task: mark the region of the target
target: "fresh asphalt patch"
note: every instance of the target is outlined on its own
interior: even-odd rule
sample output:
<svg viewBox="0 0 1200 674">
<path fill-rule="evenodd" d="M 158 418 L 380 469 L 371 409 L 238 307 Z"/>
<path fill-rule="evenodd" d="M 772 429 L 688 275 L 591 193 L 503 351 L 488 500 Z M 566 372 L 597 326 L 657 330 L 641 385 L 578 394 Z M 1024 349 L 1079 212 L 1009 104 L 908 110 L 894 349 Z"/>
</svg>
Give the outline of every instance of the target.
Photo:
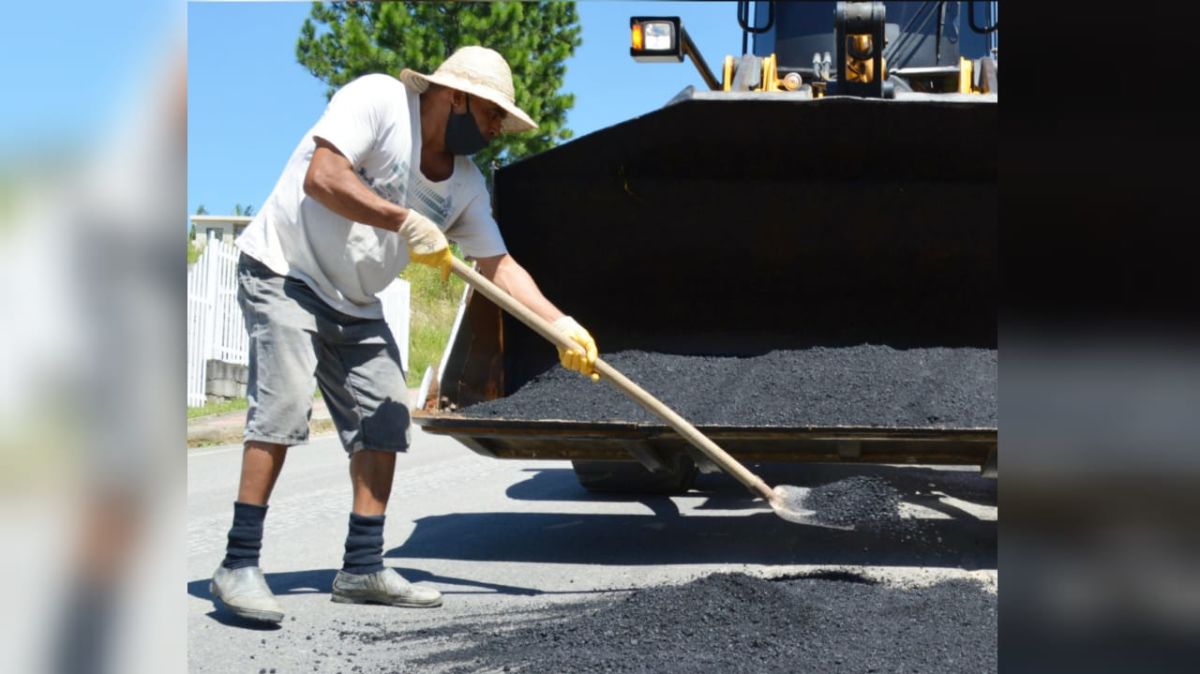
<svg viewBox="0 0 1200 674">
<path fill-rule="evenodd" d="M 398 630 L 384 623 L 336 629 L 343 652 L 384 647 L 396 649 L 393 664 L 382 663 L 355 671 L 403 671 L 572 673 L 613 672 L 975 672 L 996 670 L 997 596 L 974 581 L 954 580 L 923 587 L 895 587 L 843 572 L 768 580 L 737 573 L 712 574 L 683 584 L 642 588 L 616 600 L 564 605 L 540 616 L 498 616 L 412 630 Z M 418 642 L 436 646 L 413 660 L 404 655 L 406 645 Z"/>
</svg>

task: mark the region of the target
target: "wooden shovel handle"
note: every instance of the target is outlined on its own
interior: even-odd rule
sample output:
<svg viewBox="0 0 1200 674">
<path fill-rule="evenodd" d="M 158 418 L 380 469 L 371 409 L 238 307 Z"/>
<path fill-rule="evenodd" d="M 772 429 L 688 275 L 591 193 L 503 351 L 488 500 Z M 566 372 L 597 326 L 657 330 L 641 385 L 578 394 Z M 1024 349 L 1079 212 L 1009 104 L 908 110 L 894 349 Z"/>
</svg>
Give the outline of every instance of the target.
<svg viewBox="0 0 1200 674">
<path fill-rule="evenodd" d="M 713 461 L 751 490 L 769 501 L 773 501 L 776 495 L 766 483 L 699 431 L 690 423 L 606 362 L 598 358 L 594 367 L 603 379 L 607 380 L 649 412 L 661 418 Z M 452 270 L 466 282 L 496 304 L 552 343 L 565 349 L 582 350 L 578 344 L 560 332 L 549 322 L 539 316 L 456 257 L 452 262 Z"/>
</svg>

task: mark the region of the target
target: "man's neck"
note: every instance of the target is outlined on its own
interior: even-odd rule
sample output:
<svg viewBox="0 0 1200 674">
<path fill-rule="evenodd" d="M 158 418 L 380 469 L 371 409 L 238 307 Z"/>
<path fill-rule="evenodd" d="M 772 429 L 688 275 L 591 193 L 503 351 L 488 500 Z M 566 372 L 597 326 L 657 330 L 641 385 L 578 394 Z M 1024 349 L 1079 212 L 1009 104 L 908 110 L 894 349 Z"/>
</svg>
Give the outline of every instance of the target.
<svg viewBox="0 0 1200 674">
<path fill-rule="evenodd" d="M 427 93 L 422 93 L 420 97 L 420 111 L 422 151 L 424 157 L 425 153 L 444 154 L 449 154 L 446 150 L 444 144 L 445 125 L 446 119 L 437 119 L 438 115 L 435 111 L 436 106 L 430 99 Z"/>
<path fill-rule="evenodd" d="M 427 94 L 420 95 L 421 146 L 420 170 L 426 178 L 435 181 L 446 180 L 453 172 L 454 156 L 444 148 L 445 119 L 438 119 L 439 114 L 435 110 L 436 106 Z"/>
</svg>

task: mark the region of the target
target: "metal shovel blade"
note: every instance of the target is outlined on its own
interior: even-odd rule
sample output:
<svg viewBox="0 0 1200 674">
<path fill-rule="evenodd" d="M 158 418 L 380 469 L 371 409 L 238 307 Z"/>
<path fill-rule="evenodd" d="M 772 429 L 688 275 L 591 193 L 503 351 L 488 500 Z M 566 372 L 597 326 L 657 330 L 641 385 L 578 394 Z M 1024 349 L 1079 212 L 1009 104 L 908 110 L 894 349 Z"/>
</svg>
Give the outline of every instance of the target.
<svg viewBox="0 0 1200 674">
<path fill-rule="evenodd" d="M 770 499 L 770 503 L 776 515 L 787 521 L 795 523 L 841 530 L 854 530 L 853 525 L 840 525 L 821 520 L 818 512 L 806 506 L 811 489 L 789 485 L 778 485 L 773 488 L 774 497 Z"/>
</svg>

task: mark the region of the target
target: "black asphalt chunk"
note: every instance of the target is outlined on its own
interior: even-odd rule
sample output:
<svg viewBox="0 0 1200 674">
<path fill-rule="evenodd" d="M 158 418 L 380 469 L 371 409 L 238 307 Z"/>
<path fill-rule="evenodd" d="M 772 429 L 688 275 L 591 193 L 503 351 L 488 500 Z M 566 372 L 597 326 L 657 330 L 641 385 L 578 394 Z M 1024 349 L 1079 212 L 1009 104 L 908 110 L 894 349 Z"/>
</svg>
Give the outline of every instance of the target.
<svg viewBox="0 0 1200 674">
<path fill-rule="evenodd" d="M 996 671 L 997 597 L 972 581 L 950 581 L 923 588 L 901 589 L 859 578 L 829 574 L 772 581 L 739 574 L 714 574 L 686 584 L 640 589 L 618 600 L 560 607 L 549 617 L 483 624 L 465 624 L 421 630 L 415 636 L 444 644 L 445 649 L 410 663 L 454 672 L 503 671 L 536 673 L 831 672 L 982 672 Z M 341 637 L 367 643 L 404 643 L 388 629 L 341 631 Z"/>
<path fill-rule="evenodd" d="M 900 492 L 883 479 L 870 476 L 855 476 L 815 488 L 803 499 L 803 507 L 815 511 L 818 520 L 837 525 L 850 525 L 858 527 L 880 527 L 899 522 L 899 505 L 902 499 Z"/>
<path fill-rule="evenodd" d="M 898 350 L 887 346 L 861 345 L 851 347 L 774 351 L 756 357 L 688 356 L 630 350 L 601 355 L 606 361 L 697 426 L 774 427 L 997 428 L 996 405 L 997 351 L 973 348 L 931 348 Z M 559 366 L 539 375 L 511 395 L 461 409 L 466 417 L 526 420 L 617 421 L 662 425 L 662 421 L 651 415 L 611 385 L 592 382 Z"/>
</svg>

